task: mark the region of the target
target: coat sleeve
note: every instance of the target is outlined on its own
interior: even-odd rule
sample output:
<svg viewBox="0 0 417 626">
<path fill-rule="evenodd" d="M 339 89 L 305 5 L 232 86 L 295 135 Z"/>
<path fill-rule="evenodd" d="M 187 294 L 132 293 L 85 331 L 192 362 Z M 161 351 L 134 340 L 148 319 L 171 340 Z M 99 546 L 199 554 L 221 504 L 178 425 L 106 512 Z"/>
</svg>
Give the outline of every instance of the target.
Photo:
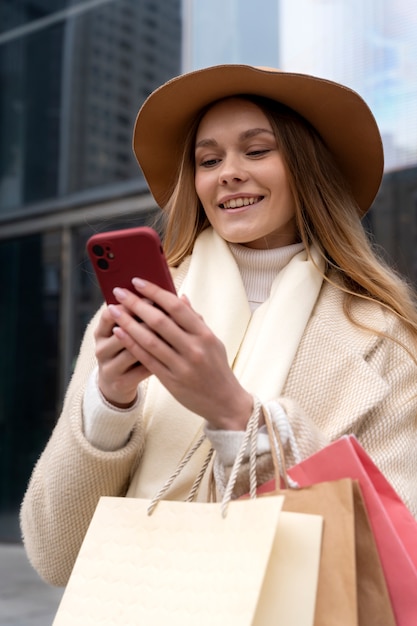
<svg viewBox="0 0 417 626">
<path fill-rule="evenodd" d="M 98 312 L 87 328 L 72 378 L 67 391 L 61 415 L 47 444 L 33 471 L 21 508 L 20 519 L 23 539 L 29 560 L 42 578 L 51 585 L 64 586 L 67 582 L 95 508 L 101 496 L 120 496 L 125 494 L 133 468 L 141 453 L 143 446 L 143 434 L 140 422 L 135 426 L 130 439 L 122 449 L 112 452 L 105 452 L 92 447 L 84 436 L 82 426 L 82 406 L 85 383 L 96 364 L 95 353 L 94 331 L 100 312 Z"/>
</svg>

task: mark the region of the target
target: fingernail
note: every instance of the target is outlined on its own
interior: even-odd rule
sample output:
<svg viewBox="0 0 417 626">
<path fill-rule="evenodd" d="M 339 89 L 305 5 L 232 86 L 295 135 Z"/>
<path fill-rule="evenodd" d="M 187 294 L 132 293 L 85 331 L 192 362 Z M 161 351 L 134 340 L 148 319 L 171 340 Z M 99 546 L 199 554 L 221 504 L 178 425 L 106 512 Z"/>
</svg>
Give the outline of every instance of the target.
<svg viewBox="0 0 417 626">
<path fill-rule="evenodd" d="M 113 293 L 114 295 L 119 301 L 122 300 L 126 299 L 127 296 L 126 291 L 118 287 L 117 287 L 113 289 Z"/>
<path fill-rule="evenodd" d="M 136 277 L 132 279 L 132 284 L 133 284 L 135 288 L 140 289 L 145 287 L 147 283 L 143 279 Z"/>
<path fill-rule="evenodd" d="M 119 339 L 123 339 L 126 337 L 126 333 L 118 326 L 114 326 L 112 330 L 113 334 L 119 338 Z"/>
<path fill-rule="evenodd" d="M 120 311 L 117 306 L 109 304 L 108 309 L 113 318 L 119 318 L 121 314 Z"/>
</svg>

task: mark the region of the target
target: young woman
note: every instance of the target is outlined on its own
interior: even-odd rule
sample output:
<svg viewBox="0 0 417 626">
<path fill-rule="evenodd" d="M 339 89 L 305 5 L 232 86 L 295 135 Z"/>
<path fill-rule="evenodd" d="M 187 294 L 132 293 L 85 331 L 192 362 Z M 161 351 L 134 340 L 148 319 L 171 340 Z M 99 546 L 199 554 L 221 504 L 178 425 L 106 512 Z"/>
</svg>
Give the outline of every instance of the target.
<svg viewBox="0 0 417 626">
<path fill-rule="evenodd" d="M 252 414 L 259 416 L 257 471 L 259 483 L 271 477 L 272 463 L 262 415 L 267 410 L 278 427 L 289 465 L 299 461 L 345 433 L 354 433 L 417 517 L 417 318 L 414 297 L 407 285 L 376 257 L 360 222 L 372 203 L 382 178 L 383 156 L 380 134 L 370 110 L 358 95 L 341 85 L 309 76 L 283 73 L 273 69 L 226 65 L 209 68 L 175 78 L 154 92 L 139 111 L 134 133 L 134 149 L 151 190 L 165 217 L 165 245 L 179 297 L 137 278 L 133 282 L 139 296 L 116 288 L 117 305 L 101 308 L 88 327 L 59 421 L 35 469 L 21 509 L 23 535 L 29 558 L 40 574 L 52 584 L 65 585 L 100 495 L 152 498 L 175 470 L 186 452 L 205 434 L 203 443 L 164 497 L 185 500 L 212 447 L 217 451 L 204 476 L 196 497 L 207 501 L 213 477 L 220 494 Z M 241 473 L 235 495 L 247 491 L 246 473 Z"/>
</svg>

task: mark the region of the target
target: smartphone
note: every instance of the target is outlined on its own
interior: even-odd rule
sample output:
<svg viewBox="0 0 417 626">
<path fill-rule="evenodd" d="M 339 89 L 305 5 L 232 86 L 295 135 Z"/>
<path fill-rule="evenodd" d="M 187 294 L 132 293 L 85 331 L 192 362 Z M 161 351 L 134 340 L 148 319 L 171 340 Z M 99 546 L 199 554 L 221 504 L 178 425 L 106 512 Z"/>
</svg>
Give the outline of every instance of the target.
<svg viewBox="0 0 417 626">
<path fill-rule="evenodd" d="M 90 237 L 87 242 L 87 251 L 95 272 L 103 297 L 108 304 L 118 304 L 113 294 L 113 289 L 117 287 L 126 288 L 138 295 L 133 286 L 131 281 L 133 277 L 139 277 L 154 283 L 166 290 L 176 293 L 158 233 L 151 227 L 137 227 L 128 229 L 99 233 Z"/>
</svg>

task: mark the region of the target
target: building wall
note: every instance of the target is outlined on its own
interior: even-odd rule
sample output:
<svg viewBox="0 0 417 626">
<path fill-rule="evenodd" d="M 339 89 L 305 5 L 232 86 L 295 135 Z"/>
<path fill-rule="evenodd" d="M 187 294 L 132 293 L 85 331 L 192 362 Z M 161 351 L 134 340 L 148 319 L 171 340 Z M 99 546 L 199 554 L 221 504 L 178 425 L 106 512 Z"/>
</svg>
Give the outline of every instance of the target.
<svg viewBox="0 0 417 626">
<path fill-rule="evenodd" d="M 19 539 L 18 510 L 30 473 L 54 426 L 86 324 L 102 300 L 85 253 L 85 241 L 93 232 L 148 223 L 154 214 L 155 207 L 132 152 L 131 144 L 132 130 L 137 111 L 148 94 L 162 83 L 181 71 L 181 0 L 60 0 L 0 0 L 0 279 L 3 295 L 0 302 L 0 541 Z"/>
</svg>

